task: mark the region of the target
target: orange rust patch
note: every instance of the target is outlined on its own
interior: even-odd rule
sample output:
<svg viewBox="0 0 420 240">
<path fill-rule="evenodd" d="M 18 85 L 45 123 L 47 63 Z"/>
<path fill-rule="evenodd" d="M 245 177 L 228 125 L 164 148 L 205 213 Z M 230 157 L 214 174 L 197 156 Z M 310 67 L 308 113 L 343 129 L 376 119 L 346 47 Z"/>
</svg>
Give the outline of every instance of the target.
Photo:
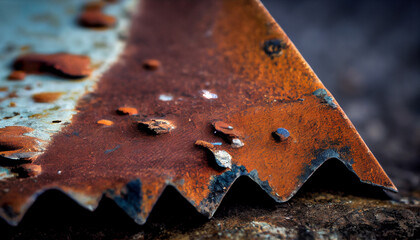
<svg viewBox="0 0 420 240">
<path fill-rule="evenodd" d="M 0 87 L 0 92 L 3 91 L 8 91 L 8 87 Z"/>
<path fill-rule="evenodd" d="M 9 107 L 16 107 L 16 103 L 14 102 L 10 102 L 9 105 Z"/>
<path fill-rule="evenodd" d="M 50 103 L 55 101 L 64 93 L 60 92 L 47 92 L 43 93 L 38 93 L 33 95 L 32 97 L 35 102 L 42 103 Z"/>
<path fill-rule="evenodd" d="M 9 80 L 16 80 L 14 81 L 24 80 L 24 79 L 26 75 L 27 74 L 23 71 L 16 70 L 18 71 L 12 71 L 10 75 L 8 77 Z"/>
<path fill-rule="evenodd" d="M 102 120 L 97 121 L 97 123 L 103 125 L 110 126 L 114 124 L 114 122 L 109 120 L 104 119 L 100 119 Z"/>
<path fill-rule="evenodd" d="M 160 61 L 159 61 L 155 59 L 148 59 L 143 62 L 143 67 L 148 70 L 157 70 L 161 65 Z"/>
<path fill-rule="evenodd" d="M 117 109 L 117 113 L 121 115 L 136 115 L 138 114 L 138 110 L 136 108 L 130 107 L 121 107 Z"/>
<path fill-rule="evenodd" d="M 23 134 L 33 131 L 33 129 L 28 127 L 18 126 L 9 126 L 4 128 L 0 128 L 0 156 L 7 158 L 16 159 L 29 159 L 34 156 L 34 153 L 41 151 L 39 144 L 41 140 L 34 137 L 26 136 Z"/>
<path fill-rule="evenodd" d="M 70 78 L 80 78 L 88 76 L 91 72 L 90 65 L 90 58 L 86 56 L 81 55 L 77 55 L 65 53 L 58 53 L 56 54 L 28 54 L 18 57 L 15 61 L 13 65 L 14 69 L 23 71 L 27 73 L 38 74 L 47 72 L 59 75 Z"/>
</svg>

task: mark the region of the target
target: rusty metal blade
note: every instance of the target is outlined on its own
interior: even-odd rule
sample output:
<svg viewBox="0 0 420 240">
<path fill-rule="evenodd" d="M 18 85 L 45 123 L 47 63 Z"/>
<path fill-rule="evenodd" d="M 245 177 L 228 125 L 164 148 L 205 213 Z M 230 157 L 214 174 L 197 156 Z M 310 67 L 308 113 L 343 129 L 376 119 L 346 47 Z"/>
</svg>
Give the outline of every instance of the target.
<svg viewBox="0 0 420 240">
<path fill-rule="evenodd" d="M 168 0 L 143 0 L 137 6 L 138 10 L 132 20 L 126 47 L 117 62 L 101 77 L 96 89 L 79 100 L 71 122 L 49 140 L 31 161 L 43 169 L 38 176 L 22 178 L 12 177 L 0 181 L 0 216 L 11 224 L 17 224 L 37 197 L 48 189 L 59 189 L 83 206 L 93 210 L 104 195 L 112 199 L 139 224 L 144 223 L 159 197 L 168 185 L 173 186 L 201 213 L 212 216 L 230 187 L 239 176 L 247 176 L 256 182 L 276 201 L 284 202 L 291 198 L 312 174 L 328 159 L 338 159 L 363 182 L 394 191 L 395 187 L 361 138 L 348 118 L 288 38 L 258 0 L 220 0 L 216 1 Z M 216 156 L 228 161 L 227 154 L 232 158 L 230 164 L 215 165 L 205 146 Z M 96 123 L 102 119 L 113 121 L 109 122 Z"/>
</svg>

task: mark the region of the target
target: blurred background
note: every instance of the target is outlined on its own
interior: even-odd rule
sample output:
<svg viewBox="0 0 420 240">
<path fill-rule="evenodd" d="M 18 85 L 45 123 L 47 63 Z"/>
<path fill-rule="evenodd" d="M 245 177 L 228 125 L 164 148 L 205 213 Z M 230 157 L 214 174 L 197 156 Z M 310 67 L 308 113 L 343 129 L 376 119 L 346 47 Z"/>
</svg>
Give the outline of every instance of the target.
<svg viewBox="0 0 420 240">
<path fill-rule="evenodd" d="M 416 191 L 420 191 L 420 1 L 409 0 L 401 1 L 394 0 L 368 1 L 358 0 L 332 1 L 324 0 L 316 1 L 304 0 L 300 1 L 284 0 L 262 0 L 265 6 L 283 29 L 324 84 L 332 93 L 383 167 L 402 193 Z"/>
</svg>

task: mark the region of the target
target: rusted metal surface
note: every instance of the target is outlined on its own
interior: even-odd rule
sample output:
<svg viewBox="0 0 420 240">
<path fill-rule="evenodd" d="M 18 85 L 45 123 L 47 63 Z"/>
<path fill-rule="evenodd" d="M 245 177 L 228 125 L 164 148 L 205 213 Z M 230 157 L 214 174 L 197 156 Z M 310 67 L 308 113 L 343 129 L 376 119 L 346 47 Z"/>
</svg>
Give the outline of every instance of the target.
<svg viewBox="0 0 420 240">
<path fill-rule="evenodd" d="M 38 157 L 35 162 L 42 167 L 42 173 L 35 178 L 8 178 L 0 183 L 1 188 L 8 190 L 0 192 L 0 215 L 11 224 L 16 224 L 39 194 L 49 189 L 60 189 L 84 207 L 93 210 L 104 195 L 110 198 L 138 223 L 144 223 L 158 198 L 168 185 L 175 187 L 198 211 L 211 217 L 234 181 L 241 176 L 247 176 L 257 183 L 277 202 L 286 202 L 327 159 L 337 158 L 363 182 L 393 191 L 397 190 L 342 110 L 311 69 L 285 34 L 257 0 L 195 1 L 157 1 L 149 0 L 140 2 L 138 12 L 133 19 L 128 43 L 121 58 L 101 78 L 96 90 L 79 101 L 71 123 L 54 136 L 46 152 Z M 214 134 L 213 121 L 229 123 L 228 128 L 220 132 L 230 137 L 233 131 L 241 134 L 237 137 L 245 144 L 238 148 L 225 141 L 217 149 L 230 153 L 232 164 L 230 168 L 216 169 L 209 164 L 208 155 L 195 145 L 196 141 L 221 142 L 221 135 Z M 137 125 L 139 119 L 164 119 L 177 127 L 167 134 L 153 135 L 139 129 Z M 120 115 L 115 111 L 122 106 L 134 106 L 139 112 L 132 115 Z M 147 59 L 159 60 L 159 66 L 152 71 L 142 66 Z M 286 129 L 289 135 L 280 141 L 272 137 L 279 128 Z M 104 118 L 115 123 L 105 128 L 96 122 Z"/>
</svg>

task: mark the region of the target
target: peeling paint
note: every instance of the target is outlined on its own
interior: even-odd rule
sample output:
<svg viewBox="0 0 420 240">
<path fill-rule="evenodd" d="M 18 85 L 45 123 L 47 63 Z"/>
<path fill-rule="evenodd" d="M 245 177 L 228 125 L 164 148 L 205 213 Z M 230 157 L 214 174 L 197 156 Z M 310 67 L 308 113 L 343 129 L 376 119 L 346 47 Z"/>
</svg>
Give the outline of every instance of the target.
<svg viewBox="0 0 420 240">
<path fill-rule="evenodd" d="M 3 34 L 0 40 L 0 49 L 5 49 L 9 46 L 27 46 L 31 52 L 50 54 L 58 52 L 68 52 L 74 54 L 83 54 L 88 55 L 93 63 L 100 63 L 93 71 L 91 75 L 82 81 L 64 81 L 60 76 L 27 75 L 24 81 L 14 81 L 6 80 L 11 70 L 10 66 L 14 60 L 22 54 L 21 50 L 17 47 L 1 53 L 2 57 L 0 63 L 0 84 L 9 87 L 8 91 L 0 93 L 0 98 L 6 98 L 0 102 L 1 116 L 13 116 L 13 112 L 19 112 L 19 117 L 8 118 L 0 121 L 0 128 L 8 126 L 29 126 L 35 130 L 27 135 L 44 140 L 45 147 L 53 134 L 58 132 L 65 125 L 61 124 L 52 124 L 52 121 L 59 119 L 64 123 L 68 123 L 76 112 L 75 107 L 78 99 L 86 93 L 92 91 L 103 72 L 107 70 L 112 63 L 116 61 L 124 46 L 125 42 L 119 38 L 120 34 L 127 30 L 129 22 L 126 12 L 131 12 L 137 2 L 132 0 L 121 1 L 121 3 L 109 5 L 106 9 L 108 13 L 117 17 L 119 22 L 117 27 L 106 31 L 92 31 L 81 28 L 75 24 L 75 15 L 66 13 L 68 9 L 77 9 L 82 7 L 83 1 L 68 1 L 54 2 L 43 0 L 31 5 L 31 7 L 26 7 L 28 3 L 19 1 L 0 1 L 0 16 L 2 22 L 8 22 L 14 24 L 0 24 L 0 30 Z M 53 103 L 33 103 L 32 95 L 40 92 L 63 92 L 62 97 Z M 57 21 L 57 26 L 47 25 L 39 21 L 31 21 L 35 17 L 48 13 L 54 10 L 51 14 Z M 107 47 L 97 49 L 94 45 L 96 39 L 100 39 Z M 57 110 L 48 110 L 57 105 Z M 9 105 L 16 105 L 11 109 Z M 37 118 L 30 117 L 36 114 Z M 53 3 L 55 8 L 50 8 Z M 22 14 L 14 14 L 18 11 Z"/>
<path fill-rule="evenodd" d="M 326 103 L 333 108 L 337 108 L 337 106 L 334 102 L 332 97 L 327 95 L 329 94 L 327 92 L 325 89 L 317 89 L 317 90 L 313 92 L 313 96 L 314 95 L 319 98 L 325 103 Z"/>
</svg>

